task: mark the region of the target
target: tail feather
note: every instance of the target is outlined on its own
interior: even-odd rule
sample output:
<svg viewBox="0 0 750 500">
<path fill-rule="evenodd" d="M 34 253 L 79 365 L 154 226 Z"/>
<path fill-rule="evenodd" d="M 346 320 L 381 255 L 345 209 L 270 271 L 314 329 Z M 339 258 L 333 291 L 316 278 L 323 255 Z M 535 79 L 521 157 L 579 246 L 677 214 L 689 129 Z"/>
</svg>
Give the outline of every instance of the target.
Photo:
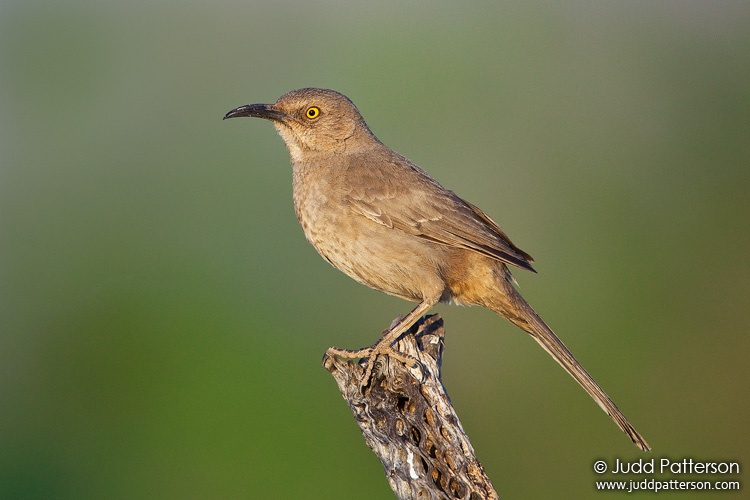
<svg viewBox="0 0 750 500">
<path fill-rule="evenodd" d="M 500 304 L 487 304 L 493 311 L 504 317 L 530 334 L 583 388 L 612 419 L 622 431 L 626 433 L 637 447 L 644 451 L 651 451 L 650 447 L 643 437 L 636 430 L 604 391 L 588 373 L 551 329 L 544 322 L 514 288 L 508 283 L 505 297 L 511 298 L 510 302 L 504 301 Z"/>
</svg>

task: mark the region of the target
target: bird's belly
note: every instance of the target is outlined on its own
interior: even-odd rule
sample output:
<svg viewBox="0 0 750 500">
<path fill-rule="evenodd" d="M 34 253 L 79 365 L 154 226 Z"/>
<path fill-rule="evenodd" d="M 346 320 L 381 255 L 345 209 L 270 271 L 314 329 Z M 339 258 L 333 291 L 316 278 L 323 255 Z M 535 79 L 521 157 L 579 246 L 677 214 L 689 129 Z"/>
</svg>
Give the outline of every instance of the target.
<svg viewBox="0 0 750 500">
<path fill-rule="evenodd" d="M 442 247 L 395 229 L 391 229 L 345 209 L 338 213 L 334 210 L 317 210 L 310 213 L 298 206 L 298 217 L 308 240 L 325 259 L 338 269 L 357 281 L 379 291 L 405 299 L 418 302 L 428 298 L 440 298 L 444 295 L 445 283 L 441 276 L 439 261 L 434 257 L 442 255 Z"/>
</svg>

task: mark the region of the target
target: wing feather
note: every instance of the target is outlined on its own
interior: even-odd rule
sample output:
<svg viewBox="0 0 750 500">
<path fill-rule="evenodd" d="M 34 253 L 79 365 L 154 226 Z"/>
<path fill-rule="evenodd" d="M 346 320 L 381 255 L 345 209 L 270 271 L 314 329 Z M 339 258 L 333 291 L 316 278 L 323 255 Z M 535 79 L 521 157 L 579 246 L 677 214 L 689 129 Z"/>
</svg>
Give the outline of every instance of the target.
<svg viewBox="0 0 750 500">
<path fill-rule="evenodd" d="M 350 188 L 345 200 L 354 212 L 382 225 L 443 245 L 470 250 L 521 268 L 533 270 L 531 256 L 518 248 L 491 218 L 480 209 L 444 188 L 413 163 L 400 156 L 382 163 L 376 168 L 353 161 L 347 172 L 347 178 L 357 182 L 347 182 Z"/>
</svg>

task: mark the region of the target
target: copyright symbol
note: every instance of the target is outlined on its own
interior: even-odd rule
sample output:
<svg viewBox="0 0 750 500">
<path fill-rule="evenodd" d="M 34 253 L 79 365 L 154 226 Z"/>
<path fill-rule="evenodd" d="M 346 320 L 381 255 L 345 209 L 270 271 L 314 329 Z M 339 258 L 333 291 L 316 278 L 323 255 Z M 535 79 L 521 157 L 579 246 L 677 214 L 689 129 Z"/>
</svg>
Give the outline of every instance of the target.
<svg viewBox="0 0 750 500">
<path fill-rule="evenodd" d="M 607 471 L 607 465 L 605 461 L 601 460 L 594 462 L 594 472 L 601 474 Z"/>
</svg>

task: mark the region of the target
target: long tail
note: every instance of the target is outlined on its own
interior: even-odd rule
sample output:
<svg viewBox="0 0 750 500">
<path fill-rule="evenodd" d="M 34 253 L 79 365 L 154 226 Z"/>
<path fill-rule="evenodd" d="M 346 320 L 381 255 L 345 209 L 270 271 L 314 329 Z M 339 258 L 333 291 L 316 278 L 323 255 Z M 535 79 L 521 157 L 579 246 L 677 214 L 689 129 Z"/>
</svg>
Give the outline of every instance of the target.
<svg viewBox="0 0 750 500">
<path fill-rule="evenodd" d="M 599 385 L 594 380 L 555 334 L 544 322 L 509 282 L 504 282 L 504 296 L 501 300 L 486 304 L 493 311 L 507 319 L 527 332 L 573 377 L 624 432 L 628 435 L 636 446 L 644 451 L 651 451 L 650 447 L 645 440 L 636 430 Z"/>
</svg>

